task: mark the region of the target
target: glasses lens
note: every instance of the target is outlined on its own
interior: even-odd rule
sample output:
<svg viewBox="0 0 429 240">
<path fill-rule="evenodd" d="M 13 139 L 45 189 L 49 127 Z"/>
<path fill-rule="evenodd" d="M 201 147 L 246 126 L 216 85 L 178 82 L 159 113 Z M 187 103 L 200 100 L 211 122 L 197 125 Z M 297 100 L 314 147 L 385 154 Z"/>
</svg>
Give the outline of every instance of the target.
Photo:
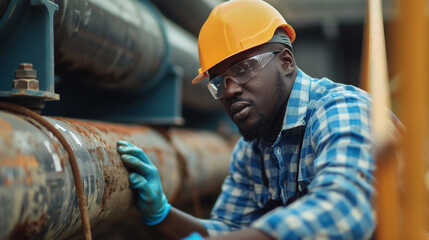
<svg viewBox="0 0 429 240">
<path fill-rule="evenodd" d="M 225 90 L 224 79 L 223 75 L 221 75 L 214 78 L 211 80 L 210 81 L 207 86 L 213 97 L 216 99 L 222 98 Z"/>
<path fill-rule="evenodd" d="M 226 85 L 224 79 L 228 76 L 230 76 L 232 80 L 239 84 L 245 84 L 258 74 L 273 57 L 278 51 L 270 52 L 258 55 L 242 61 L 234 65 L 222 74 L 212 79 L 207 85 L 209 90 L 215 99 L 223 98 L 224 94 Z"/>
<path fill-rule="evenodd" d="M 257 57 L 252 57 L 236 64 L 227 71 L 228 75 L 232 76 L 235 80 L 241 84 L 245 83 L 246 82 L 256 75 L 259 70 L 261 69 L 259 61 Z"/>
</svg>

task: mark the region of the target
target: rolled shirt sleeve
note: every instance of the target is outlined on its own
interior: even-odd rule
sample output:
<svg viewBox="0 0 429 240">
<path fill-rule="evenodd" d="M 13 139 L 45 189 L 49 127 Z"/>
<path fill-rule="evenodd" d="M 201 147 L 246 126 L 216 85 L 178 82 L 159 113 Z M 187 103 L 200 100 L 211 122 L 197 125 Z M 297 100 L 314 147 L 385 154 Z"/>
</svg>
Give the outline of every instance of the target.
<svg viewBox="0 0 429 240">
<path fill-rule="evenodd" d="M 210 220 L 202 220 L 210 236 L 222 234 L 248 226 L 263 215 L 266 211 L 258 207 L 254 199 L 255 192 L 253 179 L 251 178 L 252 164 L 252 158 L 258 157 L 252 149 L 250 145 L 246 143 L 241 139 L 234 148 L 230 169 L 230 173 L 225 180 L 222 186 L 222 192 L 218 198 L 211 213 L 211 216 Z M 260 171 L 259 167 L 255 165 L 256 171 Z"/>
</svg>

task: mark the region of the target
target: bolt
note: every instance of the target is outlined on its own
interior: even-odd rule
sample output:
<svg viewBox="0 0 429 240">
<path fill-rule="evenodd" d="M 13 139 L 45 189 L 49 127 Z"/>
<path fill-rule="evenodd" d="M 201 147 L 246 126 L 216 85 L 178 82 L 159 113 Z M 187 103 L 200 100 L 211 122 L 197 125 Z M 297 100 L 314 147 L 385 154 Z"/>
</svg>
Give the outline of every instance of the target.
<svg viewBox="0 0 429 240">
<path fill-rule="evenodd" d="M 33 65 L 30 63 L 20 63 L 18 67 L 18 70 L 15 70 L 15 78 L 13 81 L 13 87 L 14 89 L 27 90 L 39 90 L 39 81 L 35 78 L 37 78 L 37 71 L 33 69 Z"/>
</svg>

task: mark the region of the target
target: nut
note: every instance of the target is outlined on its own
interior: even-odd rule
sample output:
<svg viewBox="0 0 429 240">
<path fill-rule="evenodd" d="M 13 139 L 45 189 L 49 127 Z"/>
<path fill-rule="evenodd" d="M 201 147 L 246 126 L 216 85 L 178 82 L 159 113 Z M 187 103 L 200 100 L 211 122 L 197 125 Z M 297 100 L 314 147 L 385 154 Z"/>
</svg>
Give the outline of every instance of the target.
<svg viewBox="0 0 429 240">
<path fill-rule="evenodd" d="M 18 70 L 15 70 L 15 79 L 36 79 L 37 77 L 37 71 L 33 69 L 33 65 L 30 63 L 20 63 L 18 67 Z"/>
<path fill-rule="evenodd" d="M 39 90 L 39 81 L 36 79 L 17 79 L 13 80 L 13 87 L 14 89 L 29 90 Z"/>
</svg>

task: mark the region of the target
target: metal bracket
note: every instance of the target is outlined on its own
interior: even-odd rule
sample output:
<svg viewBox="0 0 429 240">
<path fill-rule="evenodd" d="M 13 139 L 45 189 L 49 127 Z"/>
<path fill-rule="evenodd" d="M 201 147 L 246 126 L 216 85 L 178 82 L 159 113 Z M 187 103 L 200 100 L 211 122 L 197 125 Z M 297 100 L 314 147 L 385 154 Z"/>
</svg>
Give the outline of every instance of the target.
<svg viewBox="0 0 429 240">
<path fill-rule="evenodd" d="M 181 108 L 182 100 L 182 85 L 183 71 L 182 67 L 170 65 L 167 69 L 166 73 L 159 83 L 141 94 L 131 94 L 111 92 L 94 88 L 84 88 L 75 84 L 69 84 L 73 81 L 67 81 L 57 84 L 57 88 L 62 95 L 61 101 L 46 103 L 43 113 L 49 115 L 61 116 L 85 119 L 93 119 L 105 121 L 135 123 L 166 125 L 182 125 L 183 121 Z M 79 91 L 79 97 L 75 95 Z"/>
<path fill-rule="evenodd" d="M 32 0 L 28 1 L 18 0 L 10 0 L 9 4 L 4 13 L 0 18 L 0 98 L 6 98 L 11 101 L 24 98 L 28 101 L 40 101 L 59 100 L 59 95 L 54 93 L 54 54 L 53 31 L 53 20 L 54 12 L 58 10 L 58 5 L 48 0 Z M 38 89 L 30 88 L 20 88 L 14 87 L 13 82 L 21 78 L 15 77 L 15 70 L 24 63 L 31 63 L 37 71 L 37 80 L 35 76 L 32 80 L 38 82 Z"/>
</svg>

